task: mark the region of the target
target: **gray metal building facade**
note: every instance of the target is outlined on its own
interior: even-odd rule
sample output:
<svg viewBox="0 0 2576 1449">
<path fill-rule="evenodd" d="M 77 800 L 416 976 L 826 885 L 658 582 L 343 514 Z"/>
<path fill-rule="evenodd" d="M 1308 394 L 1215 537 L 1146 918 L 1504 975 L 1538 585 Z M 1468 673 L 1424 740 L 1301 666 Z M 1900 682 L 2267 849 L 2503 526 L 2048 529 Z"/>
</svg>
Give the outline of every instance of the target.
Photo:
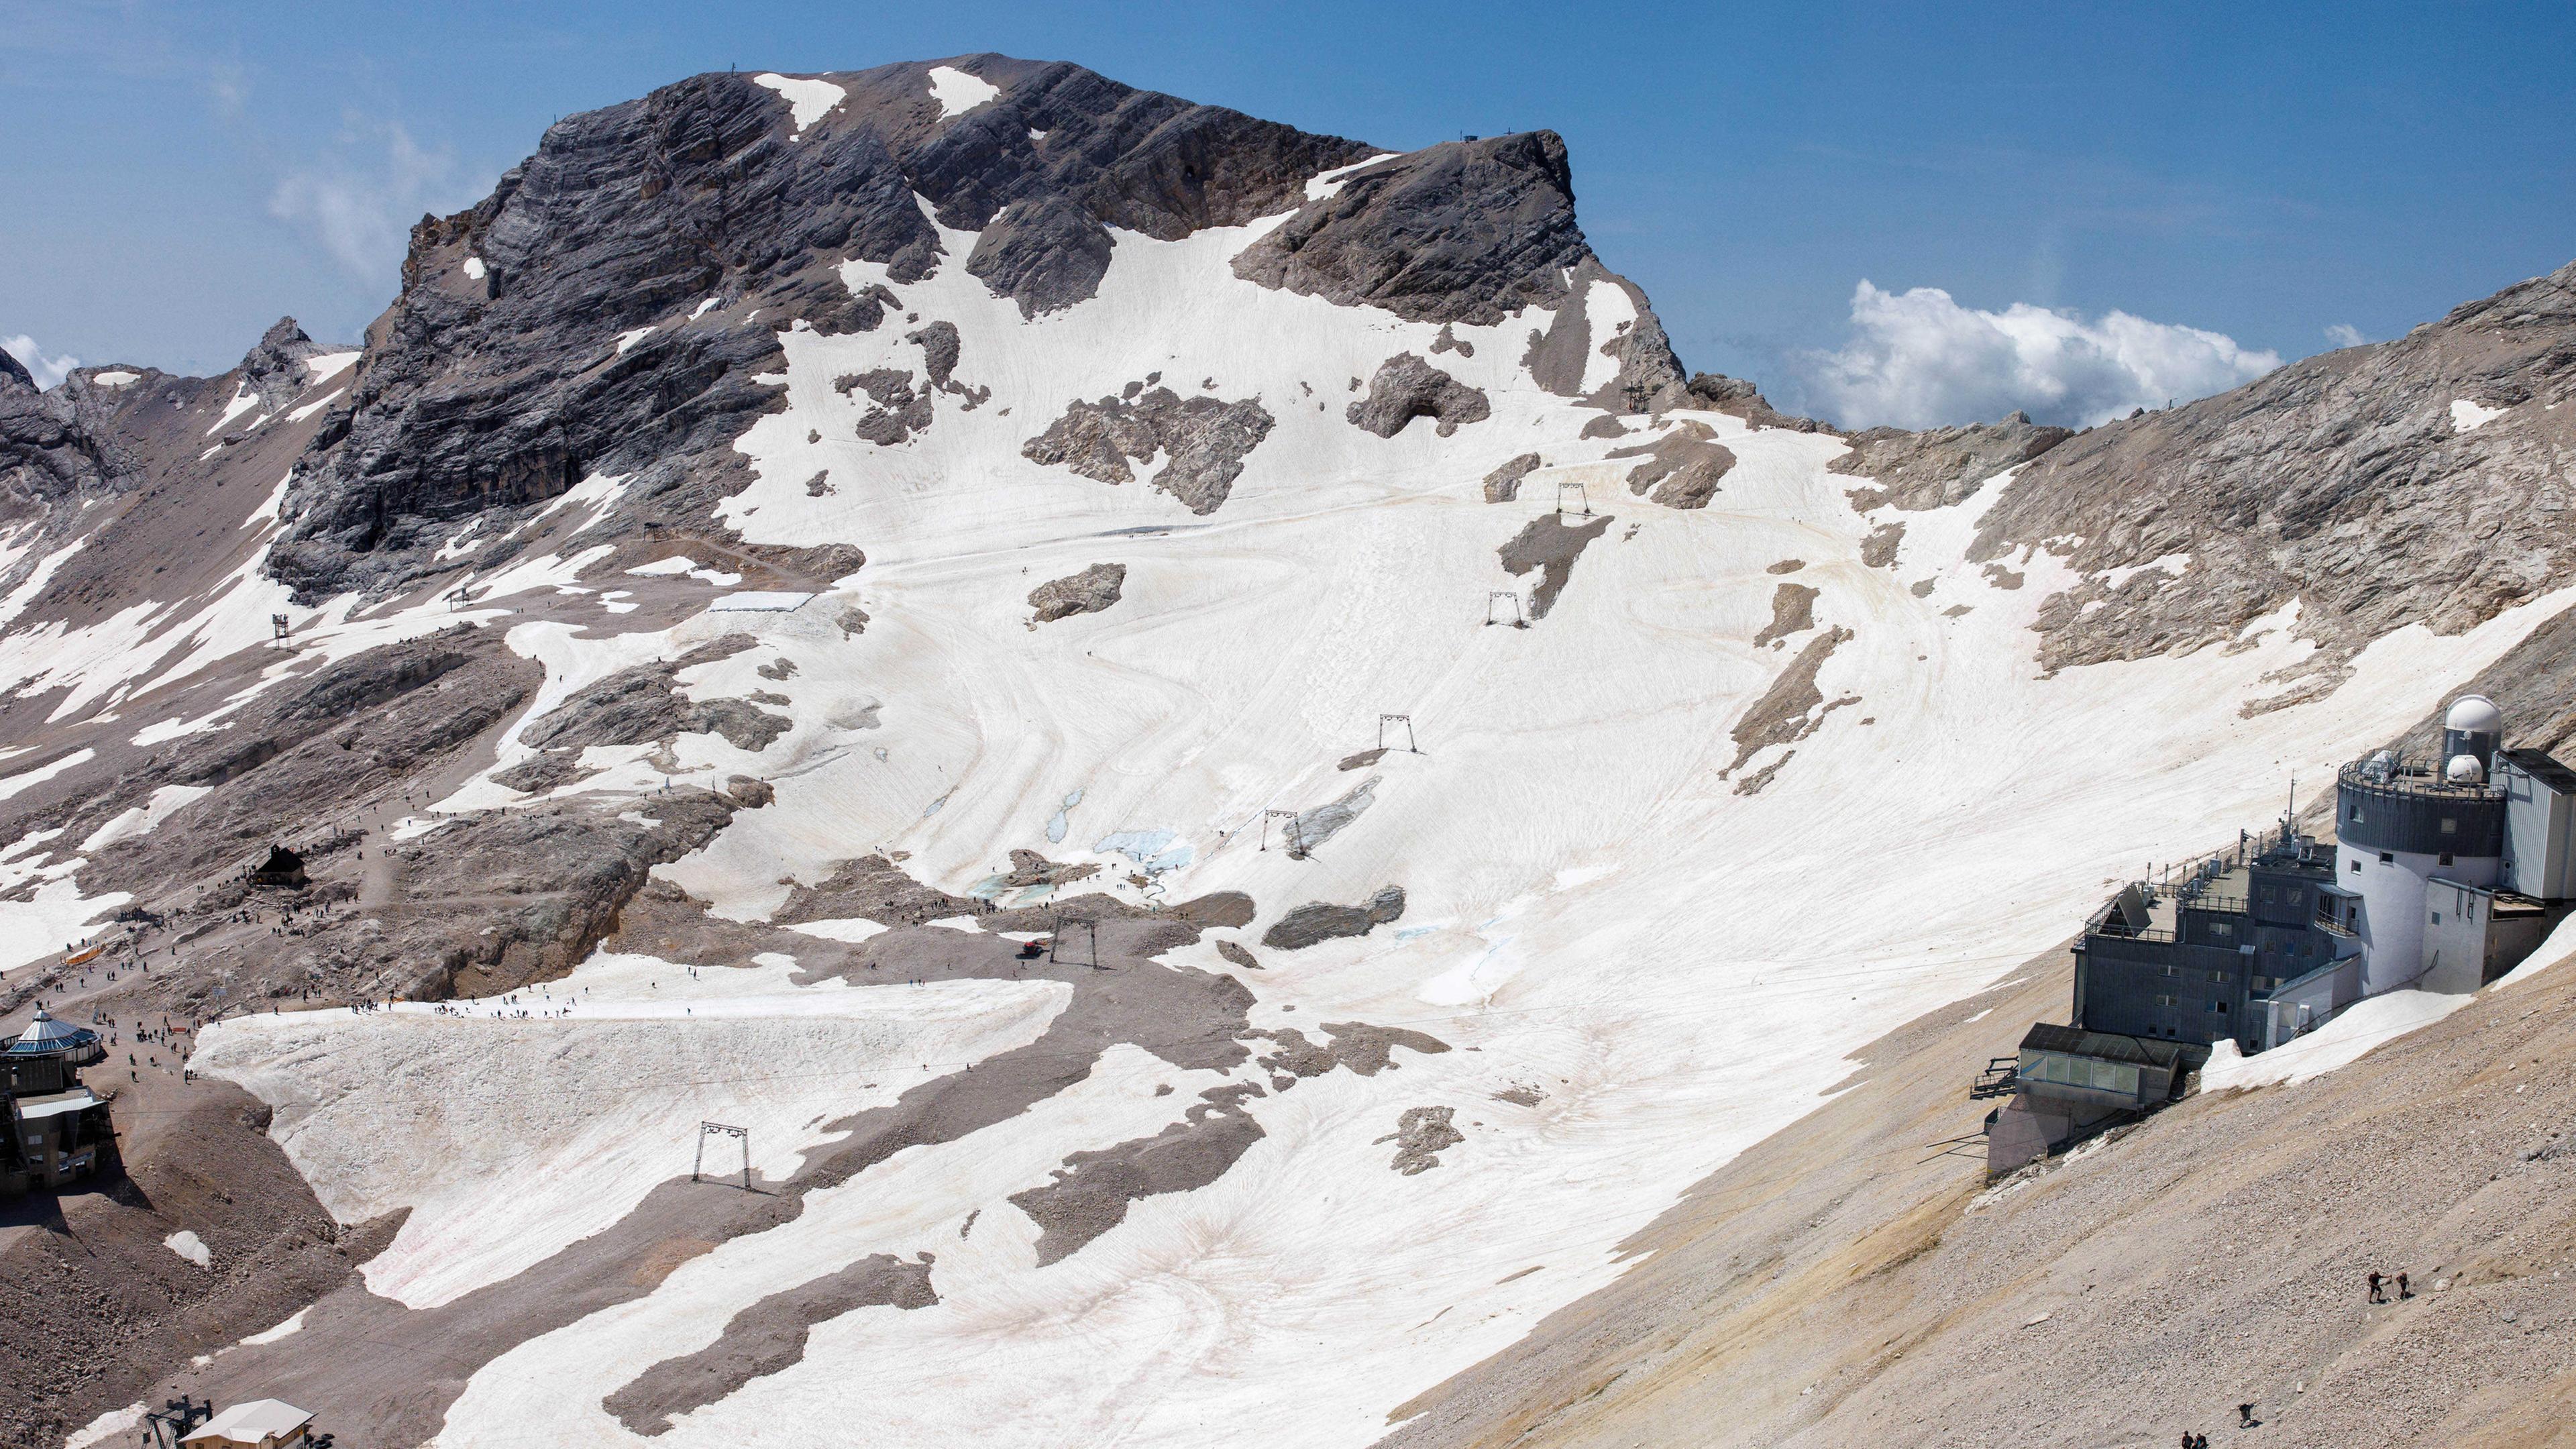
<svg viewBox="0 0 2576 1449">
<path fill-rule="evenodd" d="M 2273 1043 L 2274 993 L 2340 967 L 2358 949 L 2342 924 L 2346 895 L 2335 884 L 2330 850 L 2286 829 L 2244 843 L 2235 859 L 2213 863 L 2175 887 L 2130 886 L 2091 919 L 2076 946 L 2074 1022 L 2087 1030 L 2185 1043 L 2203 1049 L 2217 1040 L 2235 1040 L 2249 1054 Z"/>
</svg>

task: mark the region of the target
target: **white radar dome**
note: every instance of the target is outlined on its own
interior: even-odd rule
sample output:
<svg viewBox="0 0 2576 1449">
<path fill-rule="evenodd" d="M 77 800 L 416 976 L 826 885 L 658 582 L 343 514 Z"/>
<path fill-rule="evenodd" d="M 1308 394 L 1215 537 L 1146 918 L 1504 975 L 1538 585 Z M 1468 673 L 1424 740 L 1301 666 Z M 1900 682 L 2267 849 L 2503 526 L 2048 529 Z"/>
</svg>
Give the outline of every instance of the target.
<svg viewBox="0 0 2576 1449">
<path fill-rule="evenodd" d="M 2464 785 L 2478 784 L 2483 782 L 2485 772 L 2478 759 L 2473 755 L 2463 753 L 2452 757 L 2448 762 L 2444 773 L 2450 783 Z"/>
<path fill-rule="evenodd" d="M 2451 707 L 2445 719 L 2446 730 L 2500 736 L 2503 728 L 2502 711 L 2489 699 L 2482 695 L 2471 694 L 2461 697 Z"/>
</svg>

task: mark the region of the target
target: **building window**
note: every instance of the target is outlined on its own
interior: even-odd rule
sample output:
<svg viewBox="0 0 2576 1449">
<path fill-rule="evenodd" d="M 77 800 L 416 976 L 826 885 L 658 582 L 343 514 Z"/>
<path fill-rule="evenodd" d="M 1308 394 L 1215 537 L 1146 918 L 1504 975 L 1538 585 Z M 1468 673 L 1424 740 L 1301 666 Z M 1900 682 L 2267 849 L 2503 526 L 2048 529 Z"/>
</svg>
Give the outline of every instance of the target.
<svg viewBox="0 0 2576 1449">
<path fill-rule="evenodd" d="M 2393 853 L 2385 851 L 2379 853 L 2379 862 L 2385 864 L 2393 863 Z"/>
<path fill-rule="evenodd" d="M 2154 1000 L 2159 1007 L 2171 1007 L 2177 1004 L 2177 997 L 2170 995 L 2157 995 Z"/>
<path fill-rule="evenodd" d="M 2456 819 L 2451 817 L 2443 817 L 2440 822 L 2440 834 L 2451 835 L 2456 833 Z"/>
<path fill-rule="evenodd" d="M 2453 865 L 2453 854 L 2445 852 L 2439 856 L 2439 864 L 2445 866 Z"/>
<path fill-rule="evenodd" d="M 2430 924 L 2437 926 L 2441 923 L 2441 912 L 2435 911 L 2430 913 Z"/>
<path fill-rule="evenodd" d="M 2353 873 L 2359 873 L 2362 868 L 2362 862 L 2357 858 L 2350 862 L 2350 871 Z"/>
<path fill-rule="evenodd" d="M 2213 1000 L 2210 1004 L 2210 1011 L 2214 1014 L 2224 1014 L 2228 1011 L 2225 1001 Z"/>
<path fill-rule="evenodd" d="M 2233 928 L 2231 923 L 2221 922 L 2212 922 L 2211 927 L 2213 935 L 2224 938 L 2233 936 Z"/>
</svg>

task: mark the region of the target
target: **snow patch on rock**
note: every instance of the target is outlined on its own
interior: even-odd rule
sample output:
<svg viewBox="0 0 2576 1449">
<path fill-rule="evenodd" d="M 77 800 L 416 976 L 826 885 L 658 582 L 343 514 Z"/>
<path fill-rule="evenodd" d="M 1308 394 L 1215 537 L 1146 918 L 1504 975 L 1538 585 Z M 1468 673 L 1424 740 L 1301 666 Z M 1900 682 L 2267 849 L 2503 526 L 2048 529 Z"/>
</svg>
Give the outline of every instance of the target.
<svg viewBox="0 0 2576 1449">
<path fill-rule="evenodd" d="M 763 73 L 752 77 L 755 83 L 775 92 L 788 101 L 795 130 L 798 134 L 838 106 L 847 95 L 844 88 L 830 81 L 807 78 L 795 78 L 773 73 Z"/>
<path fill-rule="evenodd" d="M 2456 399 L 2448 406 L 2451 425 L 2455 433 L 2471 432 L 2502 415 L 2507 409 L 2490 407 L 2468 399 Z"/>
<path fill-rule="evenodd" d="M 941 120 L 953 119 L 997 98 L 1001 92 L 998 86 L 955 67 L 937 66 L 928 71 L 930 94 L 941 106 Z"/>
</svg>

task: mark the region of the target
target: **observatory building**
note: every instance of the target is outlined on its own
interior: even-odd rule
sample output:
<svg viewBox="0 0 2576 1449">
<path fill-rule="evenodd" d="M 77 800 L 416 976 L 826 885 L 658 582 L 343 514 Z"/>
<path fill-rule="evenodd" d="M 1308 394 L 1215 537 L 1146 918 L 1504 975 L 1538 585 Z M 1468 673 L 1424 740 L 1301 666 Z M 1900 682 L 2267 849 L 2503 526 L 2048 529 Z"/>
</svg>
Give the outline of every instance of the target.
<svg viewBox="0 0 2576 1449">
<path fill-rule="evenodd" d="M 2539 750 L 2502 750 L 2504 716 L 2490 700 L 2473 694 L 2456 701 L 2446 716 L 2440 753 L 2435 759 L 2408 759 L 2386 750 L 2341 770 L 2338 785 L 2336 872 L 2345 925 L 2361 942 L 2360 996 L 2408 987 L 2451 992 L 2472 991 L 2527 956 L 2554 923 L 2571 895 L 2570 858 L 2576 827 L 2576 774 Z"/>
<path fill-rule="evenodd" d="M 2249 1055 L 2305 1032 L 2353 1001 L 2397 989 L 2470 992 L 2521 962 L 2576 903 L 2576 773 L 2540 750 L 2503 748 L 2506 720 L 2491 699 L 2472 694 L 2455 701 L 2445 717 L 2439 753 L 2426 759 L 2383 750 L 2339 770 L 2333 844 L 2299 833 L 2291 819 L 2168 880 L 2129 884 L 2090 919 L 2078 944 L 2073 1024 L 2090 1030 L 2186 1043 L 2199 1051 L 2226 1039 Z"/>
<path fill-rule="evenodd" d="M 2426 759 L 2383 750 L 2339 770 L 2333 842 L 2299 833 L 2293 818 L 2164 878 L 2130 883 L 2091 916 L 2076 944 L 2072 1024 L 2034 1026 L 2019 1056 L 1991 1063 L 1978 1095 L 2014 1097 L 1989 1120 L 1989 1170 L 2008 1171 L 2118 1117 L 2153 1108 L 2224 1040 L 2249 1056 L 2309 1031 L 2355 1001 L 2397 989 L 2469 993 L 2521 963 L 2576 904 L 2576 773 L 2541 750 L 2503 748 L 2507 721 L 2491 699 L 2468 694 L 2446 712 L 2438 753 Z"/>
<path fill-rule="evenodd" d="M 53 1189 L 91 1175 L 116 1160 L 110 1105 L 79 1082 L 79 1068 L 101 1061 L 106 1053 L 96 1032 L 49 1016 L 40 1006 L 26 1030 L 0 1052 L 0 1091 L 5 1091 L 5 1118 L 9 1140 L 0 1150 L 0 1198 Z"/>
</svg>

